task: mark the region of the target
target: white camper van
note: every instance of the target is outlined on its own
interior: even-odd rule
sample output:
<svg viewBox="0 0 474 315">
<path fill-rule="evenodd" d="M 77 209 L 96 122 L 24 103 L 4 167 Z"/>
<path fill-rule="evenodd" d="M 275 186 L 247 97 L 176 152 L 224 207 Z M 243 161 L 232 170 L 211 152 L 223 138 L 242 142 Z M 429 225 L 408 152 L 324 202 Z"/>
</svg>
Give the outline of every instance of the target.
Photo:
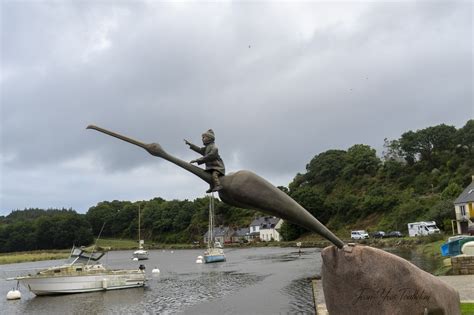
<svg viewBox="0 0 474 315">
<path fill-rule="evenodd" d="M 410 237 L 413 237 L 423 235 L 428 235 L 436 233 L 440 233 L 439 229 L 436 225 L 436 221 L 421 221 L 423 222 L 418 222 L 408 223 L 408 232 Z"/>
</svg>

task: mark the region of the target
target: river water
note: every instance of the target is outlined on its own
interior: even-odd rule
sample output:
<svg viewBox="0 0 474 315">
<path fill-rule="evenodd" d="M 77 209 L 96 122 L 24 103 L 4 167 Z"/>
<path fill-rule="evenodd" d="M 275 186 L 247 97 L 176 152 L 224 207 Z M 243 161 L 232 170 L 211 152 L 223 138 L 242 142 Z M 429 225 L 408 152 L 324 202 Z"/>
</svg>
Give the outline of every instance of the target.
<svg viewBox="0 0 474 315">
<path fill-rule="evenodd" d="M 6 293 L 17 285 L 15 281 L 0 280 L 0 314 L 7 314 L 284 314 L 293 313 L 314 314 L 314 306 L 311 283 L 311 278 L 320 273 L 321 263 L 320 249 L 304 249 L 300 256 L 295 248 L 263 247 L 259 248 L 225 249 L 227 262 L 210 264 L 195 264 L 196 257 L 203 254 L 202 250 L 149 251 L 150 260 L 135 262 L 130 259 L 132 251 L 111 251 L 102 259 L 103 263 L 112 268 L 136 268 L 139 263 L 147 265 L 147 287 L 68 295 L 37 297 L 21 286 L 22 300 L 6 301 Z M 0 266 L 0 278 L 11 277 L 35 269 L 61 264 L 62 261 L 41 261 L 43 262 L 23 263 Z M 157 267 L 162 272 L 157 276 L 151 273 L 152 269 Z"/>
<path fill-rule="evenodd" d="M 403 258 L 409 261 L 421 269 L 430 273 L 433 273 L 443 265 L 442 260 L 438 259 L 430 259 L 427 255 L 422 252 L 408 248 L 385 248 L 384 250 L 391 253 Z"/>
<path fill-rule="evenodd" d="M 210 264 L 195 264 L 196 257 L 203 254 L 203 250 L 153 250 L 149 252 L 150 260 L 137 262 L 130 260 L 132 251 L 111 251 L 102 259 L 102 263 L 112 268 L 122 268 L 133 269 L 145 263 L 148 279 L 146 287 L 79 294 L 41 297 L 37 297 L 21 286 L 22 300 L 6 301 L 6 293 L 17 285 L 15 281 L 6 281 L 5 278 L 23 274 L 62 263 L 62 261 L 46 261 L 5 265 L 0 265 L 0 302 L 0 314 L 166 314 L 314 314 L 314 305 L 312 292 L 311 279 L 321 272 L 321 263 L 320 248 L 304 249 L 300 256 L 296 248 L 262 247 L 258 248 L 226 249 L 227 262 Z M 439 262 L 427 260 L 425 256 L 409 249 L 393 248 L 385 250 L 410 261 L 425 271 L 431 272 L 439 267 Z M 161 273 L 157 276 L 150 271 L 154 268 L 159 268 Z"/>
</svg>

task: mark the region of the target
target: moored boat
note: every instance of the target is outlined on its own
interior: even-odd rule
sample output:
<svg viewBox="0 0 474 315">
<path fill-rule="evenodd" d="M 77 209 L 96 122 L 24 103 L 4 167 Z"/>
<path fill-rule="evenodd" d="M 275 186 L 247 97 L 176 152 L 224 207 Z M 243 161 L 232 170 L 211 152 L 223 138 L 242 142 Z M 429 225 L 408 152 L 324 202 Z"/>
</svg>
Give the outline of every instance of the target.
<svg viewBox="0 0 474 315">
<path fill-rule="evenodd" d="M 226 261 L 225 255 L 222 246 L 219 242 L 214 242 L 214 198 L 212 192 L 209 198 L 210 198 L 209 215 L 209 222 L 207 242 L 207 251 L 203 254 L 204 262 L 207 263 L 222 262 Z"/>
<path fill-rule="evenodd" d="M 207 263 L 222 262 L 226 261 L 225 255 L 224 254 L 223 249 L 219 248 L 209 248 L 204 254 L 203 259 L 204 257 L 204 262 Z"/>
<path fill-rule="evenodd" d="M 139 260 L 147 260 L 148 258 L 148 251 L 143 249 L 144 248 L 140 248 L 139 250 L 134 251 L 133 256 L 133 258 L 137 258 Z"/>
<path fill-rule="evenodd" d="M 443 257 L 455 256 L 463 254 L 462 249 L 464 244 L 474 241 L 474 236 L 460 235 L 458 236 L 454 236 L 449 238 L 448 241 L 441 246 L 441 253 Z"/>
<path fill-rule="evenodd" d="M 20 276 L 10 279 L 19 281 L 24 286 L 36 295 L 48 295 L 78 293 L 140 287 L 144 287 L 146 280 L 145 273 L 145 269 L 142 265 L 138 268 L 129 270 L 123 269 L 116 270 L 107 268 L 98 261 L 106 252 L 98 252 L 88 253 L 82 248 L 73 248 L 69 259 L 65 264 L 48 268 L 40 271 L 35 274 L 29 274 L 25 276 Z"/>
<path fill-rule="evenodd" d="M 134 252 L 132 256 L 132 257 L 137 259 L 140 260 L 147 260 L 148 258 L 148 251 L 144 249 L 144 240 L 141 240 L 141 232 L 140 234 L 141 228 L 141 219 L 140 206 L 139 204 L 138 211 L 138 235 L 139 249 L 135 251 Z"/>
</svg>

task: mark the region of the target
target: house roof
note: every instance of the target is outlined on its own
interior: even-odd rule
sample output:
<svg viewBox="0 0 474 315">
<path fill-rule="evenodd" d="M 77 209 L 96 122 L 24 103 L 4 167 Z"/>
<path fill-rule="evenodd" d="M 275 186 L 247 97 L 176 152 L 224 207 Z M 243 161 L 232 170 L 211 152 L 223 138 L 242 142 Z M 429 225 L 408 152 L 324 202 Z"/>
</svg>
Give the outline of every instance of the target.
<svg viewBox="0 0 474 315">
<path fill-rule="evenodd" d="M 232 232 L 232 229 L 229 227 L 214 227 L 213 231 L 214 237 L 217 237 L 224 236 Z M 206 232 L 204 236 L 205 237 L 209 236 L 208 235 L 208 232 Z"/>
<path fill-rule="evenodd" d="M 270 229 L 275 227 L 281 219 L 276 217 L 266 216 L 264 217 L 259 217 L 253 220 L 250 226 L 258 226 L 262 229 Z"/>
<path fill-rule="evenodd" d="M 247 226 L 247 228 L 240 228 L 235 231 L 233 235 L 234 236 L 240 237 L 243 236 L 249 235 L 250 230 Z"/>
<path fill-rule="evenodd" d="M 473 180 L 464 190 L 459 196 L 455 199 L 454 204 L 462 204 L 470 202 L 474 202 L 474 178 Z"/>
</svg>

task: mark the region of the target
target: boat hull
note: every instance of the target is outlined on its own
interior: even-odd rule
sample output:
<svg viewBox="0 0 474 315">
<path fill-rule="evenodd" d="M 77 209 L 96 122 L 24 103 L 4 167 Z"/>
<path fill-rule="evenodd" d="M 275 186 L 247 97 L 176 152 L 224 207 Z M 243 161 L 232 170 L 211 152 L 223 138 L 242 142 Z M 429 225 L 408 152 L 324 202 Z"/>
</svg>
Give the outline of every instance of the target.
<svg viewBox="0 0 474 315">
<path fill-rule="evenodd" d="M 222 262 L 226 261 L 225 255 L 221 254 L 217 255 L 205 255 L 203 256 L 205 263 L 209 263 Z"/>
<path fill-rule="evenodd" d="M 144 272 L 137 271 L 136 273 L 118 274 L 102 274 L 78 276 L 41 277 L 30 276 L 17 279 L 20 283 L 36 295 L 48 295 L 65 294 L 91 292 L 140 287 L 144 287 L 146 279 Z"/>
<path fill-rule="evenodd" d="M 139 260 L 148 260 L 148 256 L 140 255 L 133 255 L 133 258 L 137 258 Z"/>
<path fill-rule="evenodd" d="M 460 238 L 455 239 L 451 241 L 449 241 L 445 243 L 441 246 L 441 253 L 443 257 L 447 257 L 460 255 L 463 253 L 462 250 L 464 244 L 474 241 L 474 237 L 466 236 L 460 236 Z"/>
<path fill-rule="evenodd" d="M 148 251 L 140 250 L 139 251 L 135 251 L 133 254 L 133 258 L 137 258 L 139 260 L 147 260 L 148 258 Z"/>
</svg>

